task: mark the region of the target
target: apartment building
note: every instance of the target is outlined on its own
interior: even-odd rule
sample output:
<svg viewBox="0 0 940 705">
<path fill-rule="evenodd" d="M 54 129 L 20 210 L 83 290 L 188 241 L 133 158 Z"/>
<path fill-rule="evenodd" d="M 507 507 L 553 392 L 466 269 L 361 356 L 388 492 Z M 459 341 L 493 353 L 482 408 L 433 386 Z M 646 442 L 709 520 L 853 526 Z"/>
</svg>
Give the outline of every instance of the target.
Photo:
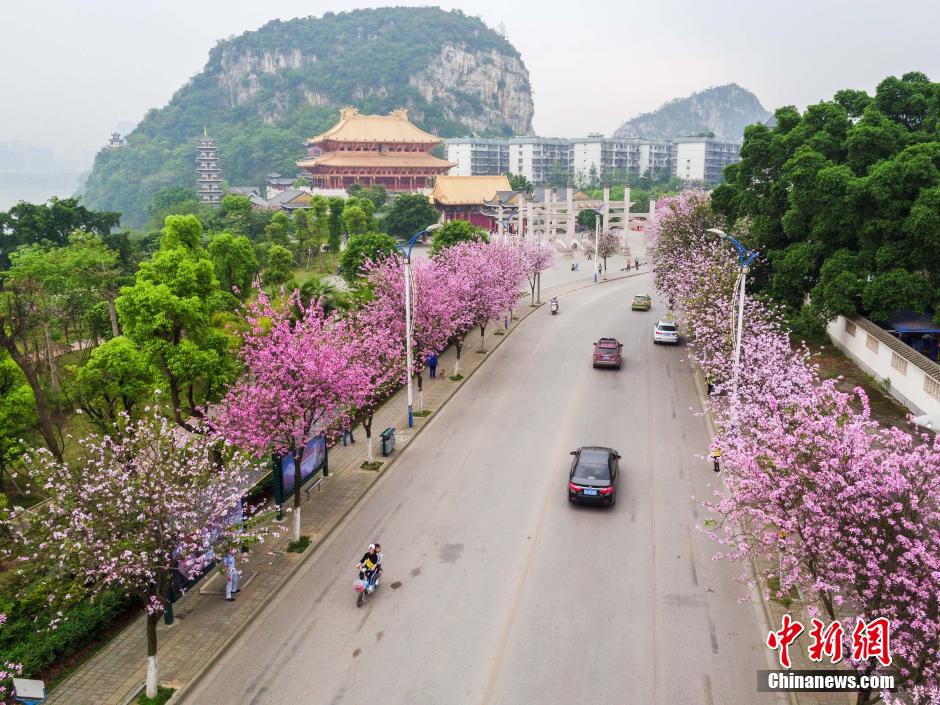
<svg viewBox="0 0 940 705">
<path fill-rule="evenodd" d="M 511 171 L 509 161 L 510 148 L 507 140 L 475 138 L 453 138 L 444 141 L 447 161 L 456 162 L 457 166 L 450 171 L 450 175 L 471 176 L 496 176 Z"/>
<path fill-rule="evenodd" d="M 461 138 L 446 140 L 447 160 L 458 164 L 450 173 L 454 175 L 496 175 L 508 172 L 523 175 L 536 186 L 567 181 L 575 185 L 591 177 L 620 179 L 642 176 L 648 172 L 654 177 L 664 172 L 688 180 L 714 184 L 722 181 L 722 171 L 726 165 L 739 161 L 740 144 L 705 138 L 678 138 L 671 140 L 657 140 L 638 138 L 607 138 L 595 133 L 583 138 L 566 139 L 558 138 L 520 137 L 504 139 Z"/>
<path fill-rule="evenodd" d="M 723 179 L 723 169 L 728 165 L 740 161 L 740 144 L 720 141 L 710 138 L 696 138 L 691 137 L 672 139 L 672 175 L 687 181 L 701 181 L 707 184 L 720 183 Z"/>
</svg>

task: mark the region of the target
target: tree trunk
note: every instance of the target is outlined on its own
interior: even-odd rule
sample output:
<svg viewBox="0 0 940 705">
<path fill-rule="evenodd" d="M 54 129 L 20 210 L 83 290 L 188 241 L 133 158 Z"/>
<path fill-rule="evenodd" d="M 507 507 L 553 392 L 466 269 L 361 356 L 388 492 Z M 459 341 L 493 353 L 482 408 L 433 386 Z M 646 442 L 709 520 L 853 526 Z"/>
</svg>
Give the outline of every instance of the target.
<svg viewBox="0 0 940 705">
<path fill-rule="evenodd" d="M 300 493 L 301 489 L 302 473 L 301 463 L 303 454 L 304 447 L 303 446 L 298 450 L 293 451 L 294 473 L 294 506 L 293 529 L 293 541 L 299 541 L 301 525 L 300 521 L 301 511 L 301 497 Z"/>
<path fill-rule="evenodd" d="M 363 419 L 362 425 L 366 435 L 367 443 L 367 460 L 371 465 L 374 461 L 372 442 L 372 428 L 373 414 L 369 412 Z"/>
<path fill-rule="evenodd" d="M 485 324 L 480 324 L 480 336 L 481 334 L 480 341 L 479 352 L 484 352 L 485 332 Z"/>
<path fill-rule="evenodd" d="M 147 659 L 146 696 L 151 699 L 156 698 L 158 681 L 157 646 L 157 625 L 161 614 L 152 614 L 148 613 L 146 626 L 147 636 Z"/>
<path fill-rule="evenodd" d="M 423 374 L 419 372 L 416 376 L 417 380 L 417 384 L 419 401 L 419 405 L 418 410 L 424 412 L 423 399 Z"/>
<path fill-rule="evenodd" d="M 29 352 L 27 347 L 27 356 L 22 355 L 11 338 L 4 338 L 4 345 L 11 357 L 23 373 L 33 393 L 37 412 L 37 418 L 41 433 L 48 449 L 56 459 L 62 461 L 62 450 L 55 432 L 52 416 L 37 370 L 28 362 Z"/>
<path fill-rule="evenodd" d="M 117 314 L 115 303 L 113 299 L 108 299 L 107 302 L 112 333 L 113 337 L 117 337 L 121 334 Z"/>
<path fill-rule="evenodd" d="M 44 331 L 47 361 L 50 373 L 50 386 L 54 392 L 60 391 L 61 386 L 57 371 L 55 359 L 52 348 L 53 344 L 51 333 L 51 328 L 48 323 L 44 323 L 43 327 Z"/>
<path fill-rule="evenodd" d="M 530 305 L 535 307 L 535 292 L 536 278 L 529 279 L 531 294 L 531 300 Z"/>
<path fill-rule="evenodd" d="M 461 353 L 462 349 L 462 343 L 463 341 L 462 338 L 455 342 L 456 355 L 456 359 L 454 372 L 454 376 L 460 375 L 459 374 Z"/>
</svg>

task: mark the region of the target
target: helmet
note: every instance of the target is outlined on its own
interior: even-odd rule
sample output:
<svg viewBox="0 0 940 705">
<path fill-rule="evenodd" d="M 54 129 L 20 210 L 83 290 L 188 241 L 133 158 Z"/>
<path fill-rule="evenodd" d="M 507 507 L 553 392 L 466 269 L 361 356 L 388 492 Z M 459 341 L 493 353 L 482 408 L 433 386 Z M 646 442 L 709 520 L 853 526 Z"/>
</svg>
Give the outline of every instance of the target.
<svg viewBox="0 0 940 705">
<path fill-rule="evenodd" d="M 375 544 L 370 544 L 368 548 L 368 550 L 375 550 L 376 547 Z"/>
</svg>

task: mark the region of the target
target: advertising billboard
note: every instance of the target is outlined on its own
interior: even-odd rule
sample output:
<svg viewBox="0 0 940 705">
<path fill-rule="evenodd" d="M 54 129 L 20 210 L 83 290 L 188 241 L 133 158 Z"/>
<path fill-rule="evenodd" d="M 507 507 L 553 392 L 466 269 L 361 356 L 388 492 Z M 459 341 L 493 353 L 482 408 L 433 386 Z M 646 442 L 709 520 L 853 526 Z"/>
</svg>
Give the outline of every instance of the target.
<svg viewBox="0 0 940 705">
<path fill-rule="evenodd" d="M 327 457 L 327 446 L 325 433 L 311 438 L 305 446 L 301 464 L 301 487 L 322 468 L 326 475 Z M 281 456 L 275 456 L 273 472 L 275 503 L 279 505 L 284 504 L 286 500 L 292 496 L 295 490 L 294 484 L 295 480 L 294 463 L 291 454 Z"/>
</svg>

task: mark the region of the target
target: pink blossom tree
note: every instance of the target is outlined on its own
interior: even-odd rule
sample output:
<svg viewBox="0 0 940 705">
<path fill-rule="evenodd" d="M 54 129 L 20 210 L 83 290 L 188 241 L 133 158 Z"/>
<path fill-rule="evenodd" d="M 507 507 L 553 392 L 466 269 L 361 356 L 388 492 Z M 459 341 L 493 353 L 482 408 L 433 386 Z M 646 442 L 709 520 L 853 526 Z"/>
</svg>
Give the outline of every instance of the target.
<svg viewBox="0 0 940 705">
<path fill-rule="evenodd" d="M 214 559 L 216 552 L 257 537 L 257 530 L 243 525 L 241 499 L 249 485 L 249 476 L 261 473 L 258 464 L 246 455 L 221 447 L 219 439 L 208 435 L 186 433 L 165 416 L 150 415 L 134 423 L 126 418 L 114 436 L 90 436 L 80 441 L 81 460 L 62 462 L 43 449 L 32 456 L 33 476 L 39 478 L 48 501 L 28 511 L 15 511 L 5 524 L 13 538 L 12 551 L 23 573 L 40 576 L 52 589 L 50 604 L 66 605 L 116 587 L 140 598 L 147 615 L 147 696 L 157 696 L 157 623 L 166 608 L 173 572 L 183 567 L 189 575 L 199 575 Z"/>
<path fill-rule="evenodd" d="M 921 703 L 940 696 L 940 534 L 940 441 L 897 428 L 885 429 L 872 419 L 864 392 L 858 388 L 852 396 L 839 390 L 833 380 L 822 381 L 806 345 L 793 345 L 779 311 L 760 301 L 748 300 L 739 381 L 735 395 L 727 395 L 732 363 L 731 293 L 738 266 L 728 246 L 703 232 L 717 223 L 704 193 L 690 193 L 660 202 L 648 239 L 659 287 L 673 302 L 691 343 L 690 355 L 702 369 L 715 377 L 717 393 L 707 402 L 722 432 L 712 445 L 722 448 L 727 489 L 708 504 L 720 521 L 707 530 L 728 549 L 720 557 L 757 564 L 757 581 L 767 597 L 789 597 L 798 589 L 811 615 L 820 610 L 832 621 L 842 621 L 845 634 L 851 634 L 856 616 L 891 619 L 893 661 L 889 669 L 871 659 L 856 662 L 847 657 L 844 664 L 861 674 L 887 670 Z M 857 703 L 877 702 L 882 693 L 860 692 Z"/>
<path fill-rule="evenodd" d="M 350 361 L 363 371 L 359 381 L 361 398 L 353 414 L 361 419 L 366 434 L 368 463 L 374 463 L 372 440 L 372 425 L 374 413 L 406 380 L 404 344 L 390 330 L 380 325 L 373 325 L 367 307 L 355 311 L 348 317 L 337 323 L 341 337 L 350 340 L 353 352 Z"/>
<path fill-rule="evenodd" d="M 551 247 L 531 238 L 525 238 L 518 245 L 518 254 L 520 258 L 520 266 L 530 286 L 531 300 L 530 305 L 535 305 L 535 289 L 540 273 L 554 264 L 554 252 Z"/>
<path fill-rule="evenodd" d="M 454 333 L 462 309 L 455 288 L 448 286 L 448 277 L 433 260 L 416 260 L 411 264 L 412 280 L 412 340 L 413 374 L 419 392 L 419 410 L 423 410 L 423 372 L 428 355 L 441 353 Z M 402 259 L 396 255 L 377 263 L 371 263 L 366 266 L 371 297 L 364 307 L 362 318 L 372 328 L 384 331 L 383 335 L 399 342 L 401 349 L 405 352 L 405 307 L 403 265 Z"/>
<path fill-rule="evenodd" d="M 239 332 L 242 342 L 241 357 L 246 372 L 230 389 L 220 406 L 214 427 L 233 445 L 261 456 L 271 453 L 292 456 L 294 470 L 293 537 L 295 541 L 300 539 L 300 495 L 302 458 L 308 439 L 327 430 L 340 417 L 367 399 L 362 382 L 370 377 L 357 356 L 356 341 L 344 333 L 332 317 L 325 317 L 318 302 L 303 303 L 297 290 L 277 305 L 263 293 L 245 308 L 246 328 Z"/>
</svg>

